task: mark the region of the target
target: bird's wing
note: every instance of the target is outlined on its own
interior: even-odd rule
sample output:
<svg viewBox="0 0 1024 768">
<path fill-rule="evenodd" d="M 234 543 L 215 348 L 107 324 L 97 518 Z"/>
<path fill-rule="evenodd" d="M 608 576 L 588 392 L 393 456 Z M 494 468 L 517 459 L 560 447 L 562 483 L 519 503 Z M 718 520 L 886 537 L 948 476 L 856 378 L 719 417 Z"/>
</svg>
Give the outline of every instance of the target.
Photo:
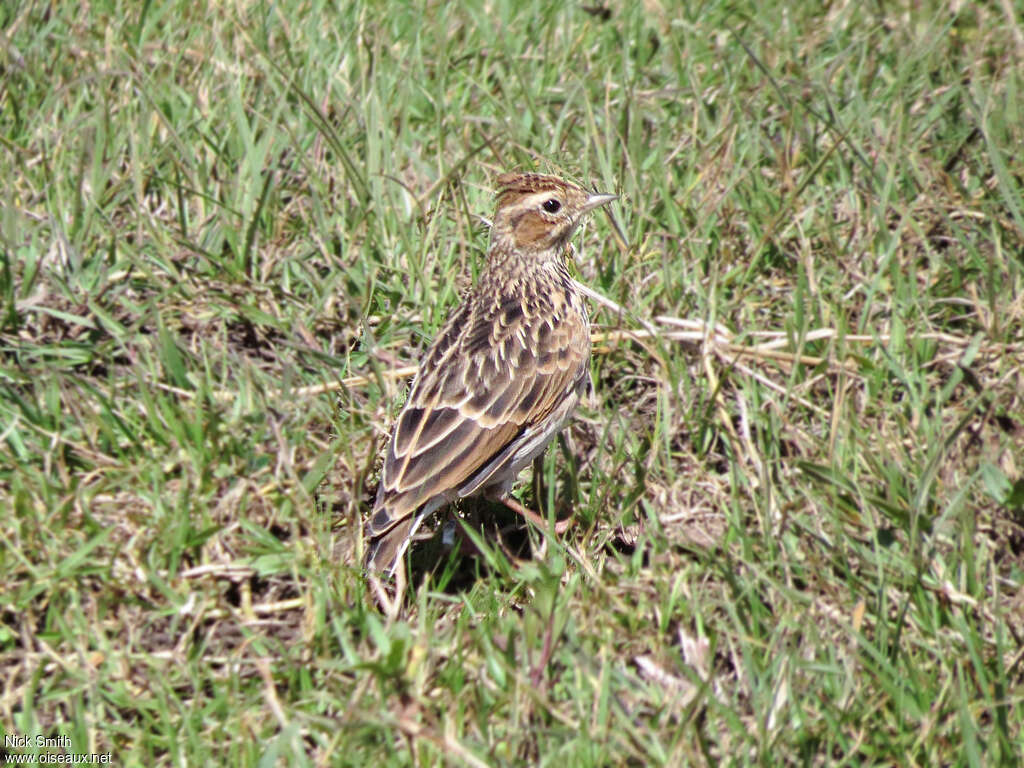
<svg viewBox="0 0 1024 768">
<path fill-rule="evenodd" d="M 483 485 L 487 477 L 471 477 L 551 417 L 563 413 L 566 397 L 573 397 L 588 368 L 590 341 L 585 317 L 568 303 L 559 303 L 548 312 L 529 313 L 517 297 L 495 302 L 489 311 L 477 312 L 464 304 L 449 320 L 425 358 L 405 406 L 395 425 L 385 459 L 374 510 L 367 531 L 373 537 L 414 527 L 405 524 L 421 506 L 441 496 L 453 498 L 470 477 L 475 489 Z"/>
</svg>

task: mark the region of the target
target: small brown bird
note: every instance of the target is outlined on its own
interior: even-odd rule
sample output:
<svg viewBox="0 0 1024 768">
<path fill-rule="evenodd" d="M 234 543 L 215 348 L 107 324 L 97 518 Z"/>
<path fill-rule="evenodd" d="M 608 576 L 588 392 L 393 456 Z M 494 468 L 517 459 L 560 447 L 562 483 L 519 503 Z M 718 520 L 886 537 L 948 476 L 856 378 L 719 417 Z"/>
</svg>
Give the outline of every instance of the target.
<svg viewBox="0 0 1024 768">
<path fill-rule="evenodd" d="M 390 437 L 374 508 L 366 529 L 370 539 L 365 561 L 368 570 L 393 574 L 423 518 L 443 505 L 476 494 L 501 502 L 538 524 L 544 520 L 507 496 L 520 471 L 541 453 L 570 418 L 584 392 L 590 388 L 589 361 L 591 350 L 588 318 L 582 297 L 564 262 L 570 238 L 586 213 L 617 198 L 611 194 L 594 194 L 552 175 L 509 173 L 497 178 L 498 198 L 485 269 L 476 284 L 448 320 L 421 363 L 407 401 Z"/>
</svg>

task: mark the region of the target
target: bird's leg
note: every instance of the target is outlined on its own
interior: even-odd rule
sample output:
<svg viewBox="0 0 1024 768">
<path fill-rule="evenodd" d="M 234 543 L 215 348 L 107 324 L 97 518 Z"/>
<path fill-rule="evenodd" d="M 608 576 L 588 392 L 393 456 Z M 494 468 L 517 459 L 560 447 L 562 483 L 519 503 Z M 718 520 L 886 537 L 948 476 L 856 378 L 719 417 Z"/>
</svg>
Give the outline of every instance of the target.
<svg viewBox="0 0 1024 768">
<path fill-rule="evenodd" d="M 461 518 L 452 510 L 449 514 L 449 518 L 445 527 L 444 545 L 446 550 L 457 548 L 458 553 L 463 556 L 468 555 L 479 556 L 481 552 L 475 543 L 467 533 L 465 528 L 472 526 L 479 530 L 478 516 L 475 511 L 468 512 L 466 516 Z M 457 543 L 454 539 L 457 534 Z"/>
<path fill-rule="evenodd" d="M 469 521 L 465 520 L 456 519 L 455 530 L 459 538 L 458 547 L 459 554 L 463 556 L 469 555 L 476 556 L 481 556 L 482 554 L 479 548 L 466 531 L 466 526 L 469 525 Z"/>
<path fill-rule="evenodd" d="M 547 520 L 537 513 L 527 508 L 510 496 L 505 496 L 499 499 L 502 503 L 512 510 L 525 518 L 541 529 L 546 528 L 547 524 Z M 568 529 L 572 522 L 571 518 L 556 522 L 554 526 L 555 533 L 560 535 Z"/>
<path fill-rule="evenodd" d="M 544 500 L 546 500 L 546 492 L 544 480 L 543 461 L 543 453 L 533 459 L 532 468 L 533 466 L 533 474 L 532 481 L 534 496 L 538 509 L 542 510 L 544 506 Z"/>
<path fill-rule="evenodd" d="M 478 533 L 483 534 L 482 528 L 478 527 L 479 523 L 475 519 L 477 514 L 473 513 L 474 520 L 452 516 L 451 520 L 454 524 L 454 528 L 458 538 L 457 548 L 460 556 L 471 556 L 486 560 L 487 559 L 484 553 L 467 531 L 468 527 L 473 526 Z M 509 561 L 515 563 L 523 562 L 512 553 L 504 541 L 500 531 L 497 534 L 496 543 Z"/>
</svg>

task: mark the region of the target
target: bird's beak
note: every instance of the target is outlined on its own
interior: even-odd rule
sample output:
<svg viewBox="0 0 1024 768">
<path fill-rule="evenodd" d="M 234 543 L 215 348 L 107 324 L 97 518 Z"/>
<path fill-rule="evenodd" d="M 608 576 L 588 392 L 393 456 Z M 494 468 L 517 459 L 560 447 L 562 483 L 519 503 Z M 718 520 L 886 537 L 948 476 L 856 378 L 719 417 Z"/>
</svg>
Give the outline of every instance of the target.
<svg viewBox="0 0 1024 768">
<path fill-rule="evenodd" d="M 593 194 L 588 197 L 583 206 L 583 212 L 585 213 L 617 199 L 618 195 L 608 194 Z"/>
</svg>

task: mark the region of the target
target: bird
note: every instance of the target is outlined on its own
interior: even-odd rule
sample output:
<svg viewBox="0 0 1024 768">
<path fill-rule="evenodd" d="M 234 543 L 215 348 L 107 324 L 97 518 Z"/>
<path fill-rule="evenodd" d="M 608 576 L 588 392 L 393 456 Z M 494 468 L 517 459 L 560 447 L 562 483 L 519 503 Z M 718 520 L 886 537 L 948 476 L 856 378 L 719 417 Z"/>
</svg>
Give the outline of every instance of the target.
<svg viewBox="0 0 1024 768">
<path fill-rule="evenodd" d="M 568 270 L 566 260 L 571 237 L 587 213 L 616 199 L 617 195 L 592 193 L 560 177 L 528 172 L 503 173 L 496 178 L 497 199 L 486 262 L 476 282 L 449 317 L 423 357 L 404 406 L 396 420 L 388 442 L 375 501 L 364 530 L 368 540 L 363 562 L 368 573 L 393 576 L 422 521 L 438 508 L 473 495 L 502 503 L 541 526 L 544 519 L 509 496 L 519 472 L 540 455 L 570 419 L 580 400 L 592 387 L 589 370 L 591 348 L 589 319 L 581 291 Z"/>
</svg>

